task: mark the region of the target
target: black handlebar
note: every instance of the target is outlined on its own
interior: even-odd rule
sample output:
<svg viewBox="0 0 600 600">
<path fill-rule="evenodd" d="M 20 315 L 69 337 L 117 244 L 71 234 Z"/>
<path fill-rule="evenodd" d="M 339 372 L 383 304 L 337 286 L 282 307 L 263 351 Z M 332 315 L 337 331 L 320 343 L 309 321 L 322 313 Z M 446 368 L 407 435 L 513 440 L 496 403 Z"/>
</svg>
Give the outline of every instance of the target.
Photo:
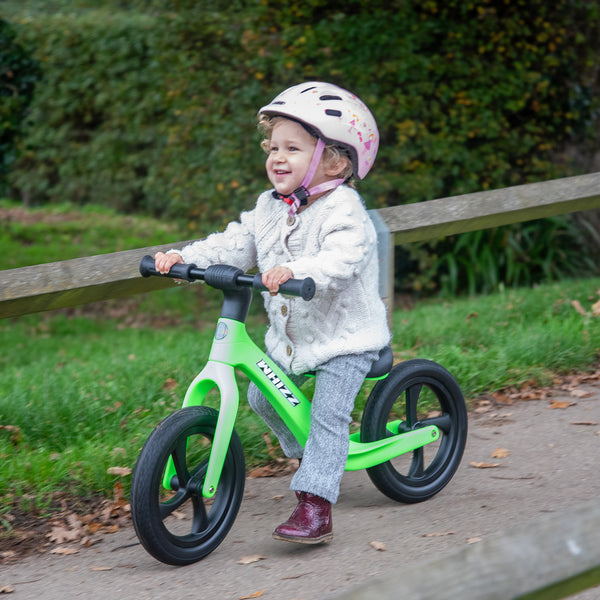
<svg viewBox="0 0 600 600">
<path fill-rule="evenodd" d="M 229 290 L 242 287 L 250 287 L 258 291 L 269 291 L 262 283 L 262 277 L 260 273 L 253 275 L 246 274 L 240 269 L 227 265 L 212 265 L 206 268 L 199 268 L 194 264 L 185 264 L 177 263 L 173 265 L 168 273 L 164 275 L 156 270 L 154 257 L 147 255 L 142 258 L 139 268 L 142 277 L 161 276 L 189 281 L 202 280 L 215 289 Z M 288 295 L 298 296 L 306 300 L 312 299 L 315 292 L 315 283 L 311 277 L 303 279 L 291 279 L 281 285 L 279 289 L 280 293 Z"/>
</svg>

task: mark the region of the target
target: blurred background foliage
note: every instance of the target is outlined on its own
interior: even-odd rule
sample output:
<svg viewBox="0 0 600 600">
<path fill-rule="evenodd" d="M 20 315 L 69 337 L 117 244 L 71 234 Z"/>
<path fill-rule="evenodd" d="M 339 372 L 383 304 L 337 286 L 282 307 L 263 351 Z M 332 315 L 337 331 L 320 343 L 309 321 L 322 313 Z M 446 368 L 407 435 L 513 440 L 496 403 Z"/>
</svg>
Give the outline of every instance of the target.
<svg viewBox="0 0 600 600">
<path fill-rule="evenodd" d="M 378 122 L 382 139 L 377 164 L 359 189 L 371 209 L 544 180 L 597 170 L 600 11 L 598 3 L 587 0 L 418 0 L 272 0 L 199 2 L 195 0 L 97 1 L 85 0 L 3 1 L 0 12 L 14 33 L 13 48 L 26 48 L 31 56 L 17 69 L 28 82 L 38 81 L 27 116 L 18 111 L 7 155 L 6 195 L 31 206 L 52 203 L 100 204 L 127 213 L 140 213 L 179 221 L 183 240 L 219 228 L 252 205 L 258 193 L 267 187 L 255 121 L 256 110 L 284 88 L 303 80 L 327 80 L 352 90 L 370 106 Z M 487 291 L 502 285 L 519 285 L 596 270 L 592 249 L 598 233 L 581 219 L 562 217 L 467 234 L 398 249 L 397 287 L 419 293 Z M 3 106 L 0 113 L 4 126 L 6 93 L 0 90 Z M 27 106 L 30 92 L 23 90 L 21 107 Z M 2 55 L 0 78 L 8 72 Z"/>
</svg>

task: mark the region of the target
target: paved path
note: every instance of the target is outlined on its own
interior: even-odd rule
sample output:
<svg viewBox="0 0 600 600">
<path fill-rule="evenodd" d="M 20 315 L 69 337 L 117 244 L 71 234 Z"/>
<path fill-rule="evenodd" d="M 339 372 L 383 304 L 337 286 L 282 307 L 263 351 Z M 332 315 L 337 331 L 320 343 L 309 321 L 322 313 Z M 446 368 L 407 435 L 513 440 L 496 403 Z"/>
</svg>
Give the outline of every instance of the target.
<svg viewBox="0 0 600 600">
<path fill-rule="evenodd" d="M 334 512 L 334 543 L 318 547 L 306 547 L 272 540 L 271 529 L 287 518 L 295 503 L 288 490 L 289 477 L 249 480 L 238 520 L 222 545 L 211 555 L 191 567 L 175 568 L 156 563 L 138 544 L 132 528 L 105 537 L 101 543 L 71 556 L 45 554 L 0 567 L 0 587 L 10 585 L 15 591 L 6 598 L 56 600 L 75 599 L 148 600 L 200 598 L 235 600 L 245 597 L 259 597 L 265 600 L 322 600 L 374 577 L 396 572 L 401 575 L 402 569 L 419 561 L 435 559 L 484 538 L 547 514 L 577 506 L 600 496 L 598 461 L 600 454 L 600 389 L 583 385 L 576 396 L 555 394 L 552 399 L 576 403 L 566 408 L 549 410 L 549 400 L 520 401 L 510 406 L 493 407 L 483 414 L 471 414 L 469 440 L 462 466 L 449 486 L 430 501 L 414 505 L 401 505 L 390 500 L 377 491 L 364 472 L 346 473 L 342 485 L 342 494 Z M 599 600 L 600 587 L 577 595 L 577 600 Z M 250 564 L 238 564 L 243 556 L 260 555 L 266 558 Z M 506 458 L 491 458 L 498 447 L 511 451 Z M 496 468 L 474 468 L 471 463 L 502 463 Z M 376 550 L 369 542 L 383 543 L 386 551 Z"/>
</svg>

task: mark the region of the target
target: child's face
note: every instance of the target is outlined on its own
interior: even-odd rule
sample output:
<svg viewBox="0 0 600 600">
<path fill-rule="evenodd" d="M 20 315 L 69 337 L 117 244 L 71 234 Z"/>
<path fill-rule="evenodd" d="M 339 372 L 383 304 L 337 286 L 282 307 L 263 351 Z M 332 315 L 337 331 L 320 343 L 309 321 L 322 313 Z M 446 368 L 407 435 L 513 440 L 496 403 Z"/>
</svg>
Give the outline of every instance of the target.
<svg viewBox="0 0 600 600">
<path fill-rule="evenodd" d="M 269 152 L 266 162 L 266 169 L 269 180 L 277 192 L 286 196 L 290 195 L 301 185 L 305 175 L 309 168 L 316 144 L 316 139 L 311 135 L 297 122 L 287 119 L 282 119 L 276 123 L 272 131 L 269 146 Z M 332 177 L 328 176 L 322 160 L 309 187 L 317 185 Z"/>
</svg>

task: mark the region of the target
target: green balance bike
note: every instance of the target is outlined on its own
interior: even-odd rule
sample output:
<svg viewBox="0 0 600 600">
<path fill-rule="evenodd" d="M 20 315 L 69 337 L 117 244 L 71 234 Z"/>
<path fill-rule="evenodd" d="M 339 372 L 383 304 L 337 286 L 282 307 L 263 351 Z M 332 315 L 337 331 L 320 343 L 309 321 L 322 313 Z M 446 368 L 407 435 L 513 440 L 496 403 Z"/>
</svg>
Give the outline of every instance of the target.
<svg viewBox="0 0 600 600">
<path fill-rule="evenodd" d="M 198 561 L 216 549 L 232 527 L 241 503 L 245 484 L 245 461 L 241 442 L 234 428 L 239 402 L 239 392 L 234 371 L 238 369 L 254 382 L 272 404 L 302 446 L 307 442 L 310 425 L 310 401 L 248 335 L 245 324 L 252 298 L 252 289 L 265 291 L 260 274 L 249 275 L 234 267 L 219 264 L 202 269 L 192 265 L 175 264 L 167 276 L 189 281 L 200 280 L 223 293 L 224 299 L 208 362 L 188 388 L 181 408 L 168 416 L 153 430 L 140 453 L 132 478 L 131 509 L 135 530 L 142 545 L 156 559 L 169 565 L 186 565 Z M 382 351 L 367 378 L 376 381 L 365 405 L 360 431 L 351 434 L 346 471 L 366 469 L 374 485 L 386 496 L 400 502 L 413 503 L 428 499 L 443 489 L 453 476 L 462 458 L 467 436 L 467 410 L 460 387 L 450 373 L 438 363 L 419 359 L 409 360 L 393 366 L 393 355 L 389 347 Z M 291 280 L 281 286 L 280 292 L 310 300 L 316 291 L 313 279 Z M 220 395 L 220 411 L 201 405 L 207 395 L 215 387 Z M 146 255 L 139 266 L 143 276 L 158 275 L 152 257 Z"/>
</svg>

